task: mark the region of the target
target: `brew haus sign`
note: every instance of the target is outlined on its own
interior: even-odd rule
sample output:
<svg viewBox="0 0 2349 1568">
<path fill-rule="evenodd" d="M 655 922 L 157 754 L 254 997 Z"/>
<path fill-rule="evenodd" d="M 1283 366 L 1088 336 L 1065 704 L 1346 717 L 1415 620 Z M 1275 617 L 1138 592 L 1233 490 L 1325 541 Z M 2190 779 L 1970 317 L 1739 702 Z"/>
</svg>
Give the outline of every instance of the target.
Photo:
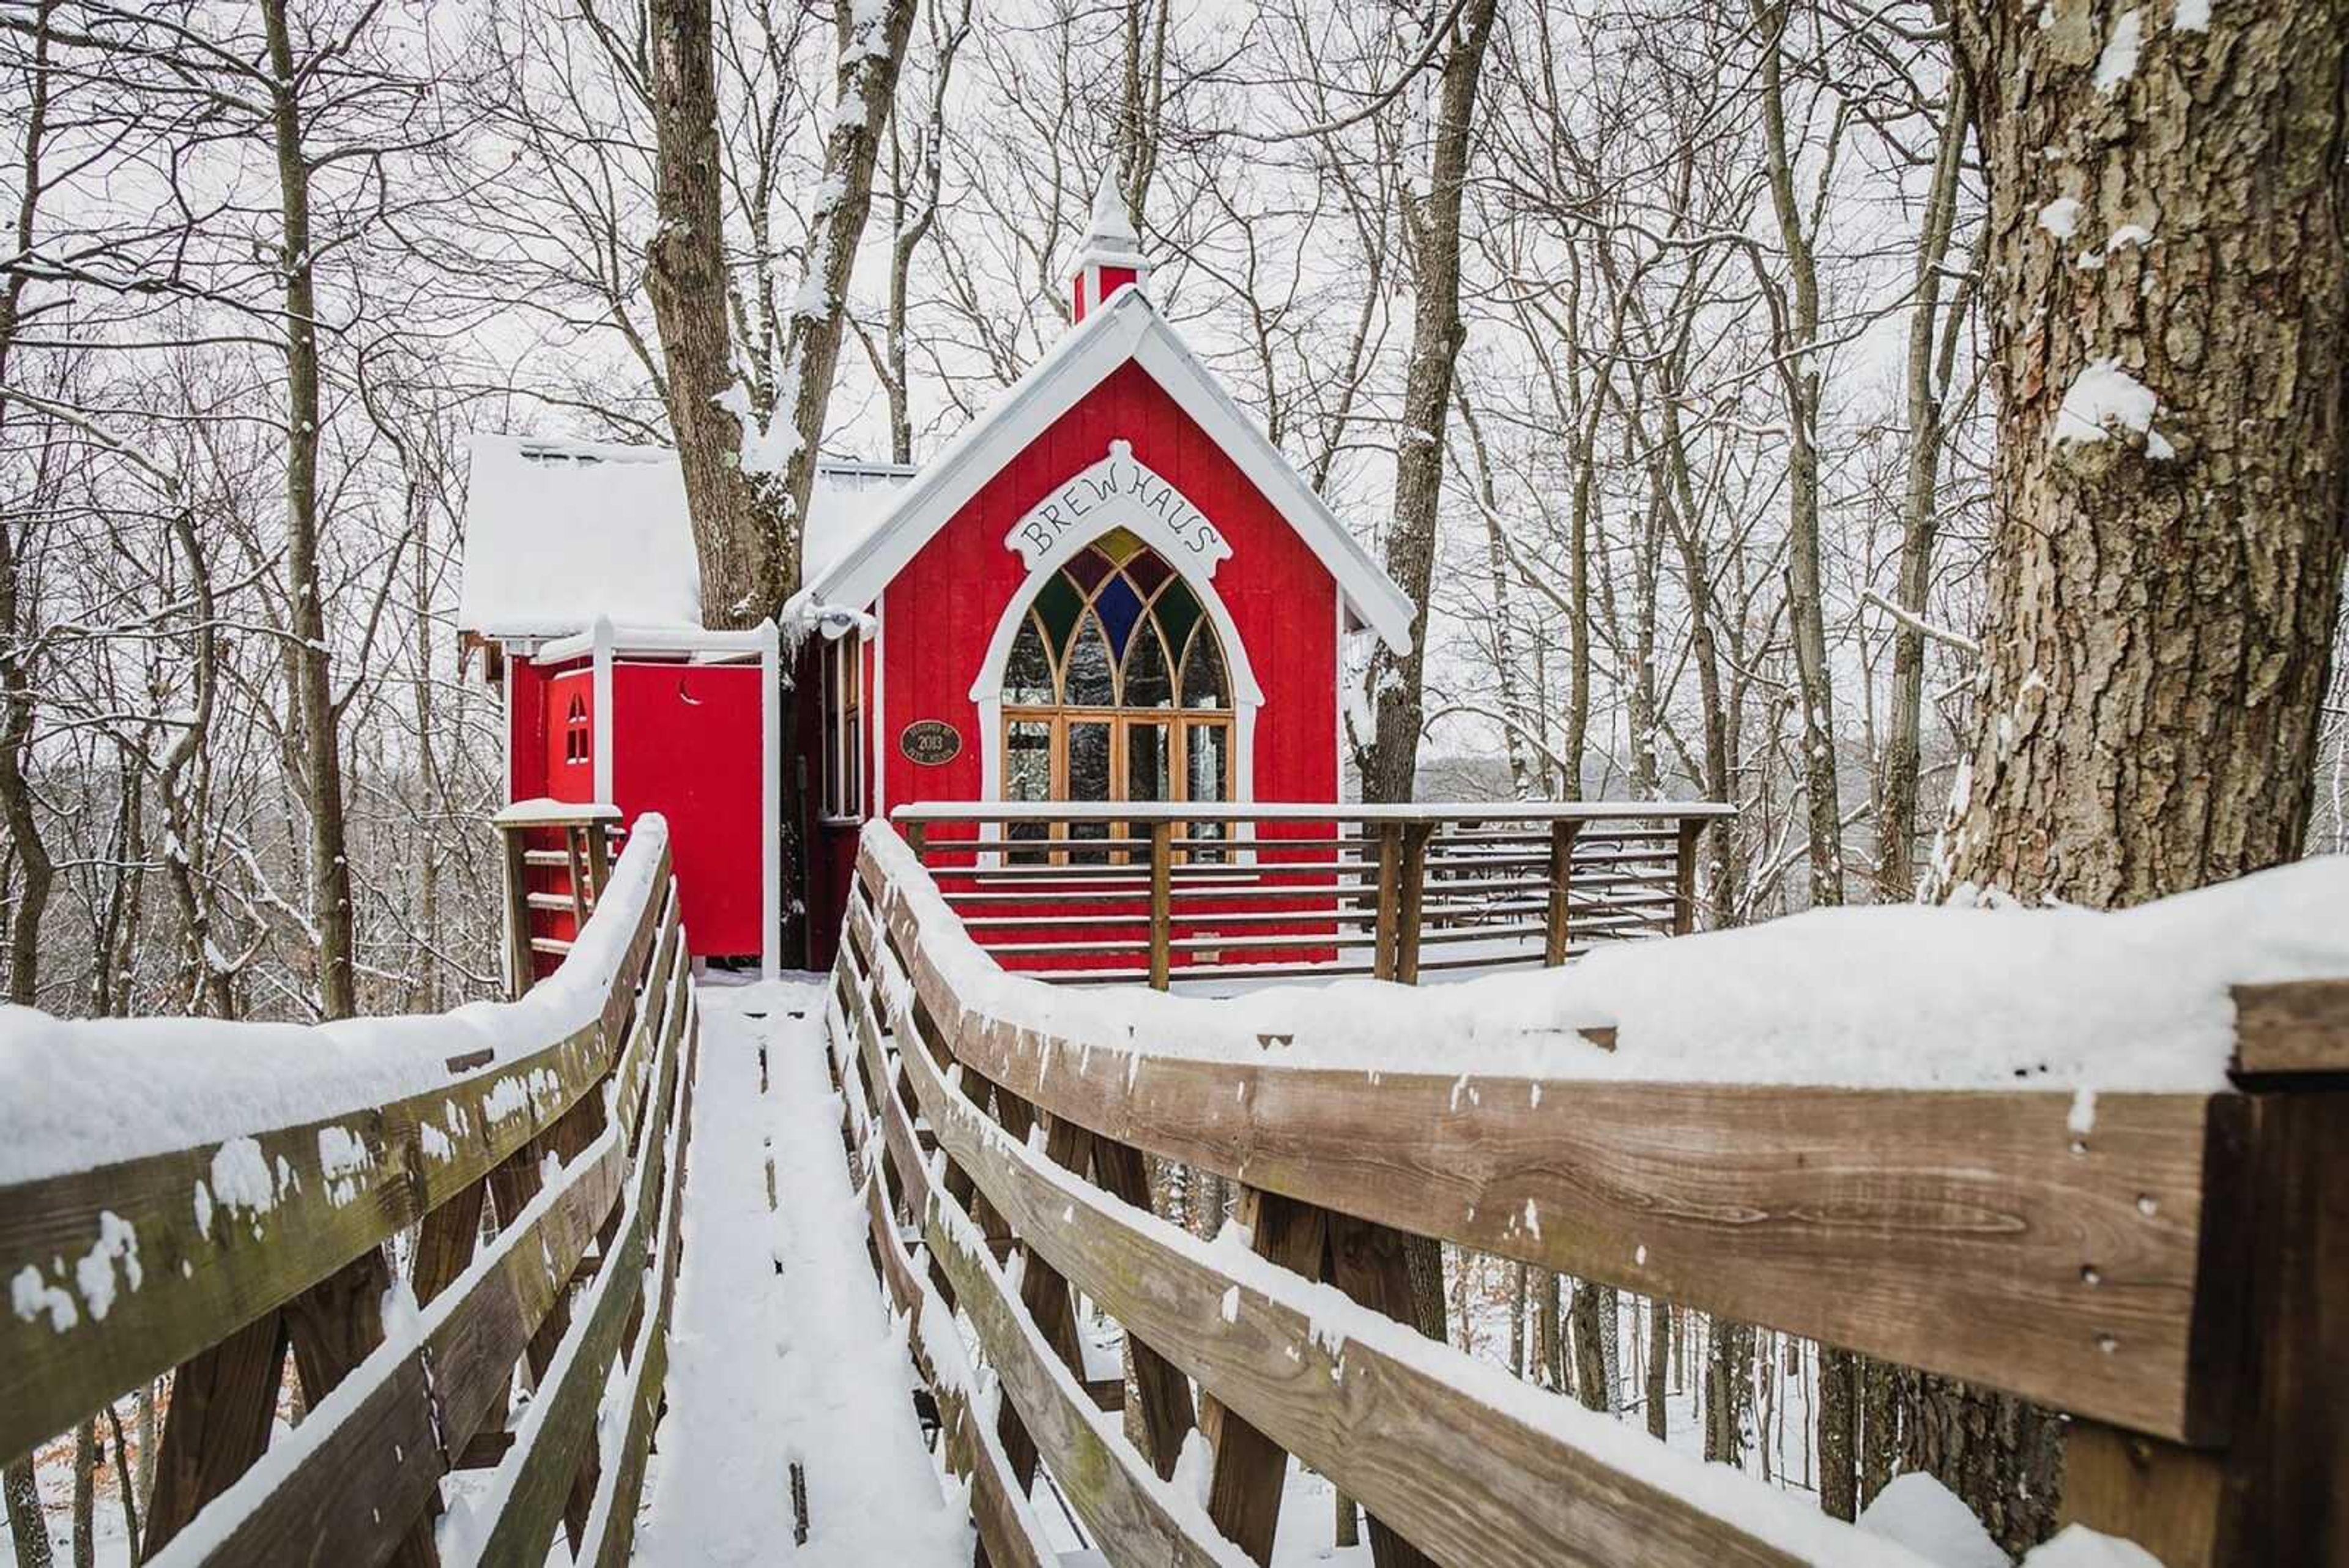
<svg viewBox="0 0 2349 1568">
<path fill-rule="evenodd" d="M 1229 541 L 1177 488 L 1133 456 L 1129 441 L 1115 441 L 1107 456 L 1071 477 L 1022 516 L 1005 537 L 1005 545 L 1018 552 L 1031 573 L 1057 564 L 1111 527 L 1125 526 L 1153 544 L 1179 567 L 1212 578 L 1216 565 L 1233 553 Z"/>
</svg>

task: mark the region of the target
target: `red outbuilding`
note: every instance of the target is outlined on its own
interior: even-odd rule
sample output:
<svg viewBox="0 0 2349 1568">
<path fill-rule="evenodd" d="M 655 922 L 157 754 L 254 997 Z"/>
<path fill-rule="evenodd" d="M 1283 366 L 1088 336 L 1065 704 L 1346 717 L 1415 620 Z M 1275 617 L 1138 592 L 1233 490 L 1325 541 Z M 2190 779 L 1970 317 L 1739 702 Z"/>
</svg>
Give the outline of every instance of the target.
<svg viewBox="0 0 2349 1568">
<path fill-rule="evenodd" d="M 670 821 L 695 951 L 772 954 L 777 768 L 790 751 L 810 805 L 812 964 L 829 963 L 863 819 L 921 801 L 1334 802 L 1340 787 L 1341 641 L 1359 629 L 1407 648 L 1413 607 L 1149 298 L 1150 265 L 1106 182 L 1071 283 L 1074 322 L 1060 342 L 919 471 L 829 464 L 810 510 L 802 583 L 777 634 L 700 632 L 691 546 L 674 459 L 645 449 L 476 438 L 462 622 L 492 649 L 509 706 L 509 797 L 608 801 L 627 815 L 657 808 Z M 792 665 L 802 731 L 788 748 L 774 732 L 777 660 Z"/>
</svg>

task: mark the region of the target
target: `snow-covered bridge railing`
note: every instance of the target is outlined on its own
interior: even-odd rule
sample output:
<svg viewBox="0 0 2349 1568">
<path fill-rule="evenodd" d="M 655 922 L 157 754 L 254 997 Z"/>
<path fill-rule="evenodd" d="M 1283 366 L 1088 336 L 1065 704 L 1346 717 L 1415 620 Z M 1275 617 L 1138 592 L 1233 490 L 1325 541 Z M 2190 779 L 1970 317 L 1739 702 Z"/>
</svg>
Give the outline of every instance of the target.
<svg viewBox="0 0 2349 1568">
<path fill-rule="evenodd" d="M 2066 1517 L 2187 1564 L 2349 1562 L 2349 988 L 2335 981 L 2254 986 L 2342 909 L 2340 867 L 2302 867 L 2132 915 L 1898 910 L 1813 917 L 1749 932 L 1630 947 L 1567 970 L 1418 992 L 1357 986 L 1215 999 L 1051 988 L 1003 971 L 971 940 L 909 848 L 880 825 L 867 826 L 828 1021 L 884 1284 L 905 1314 L 991 1563 L 1048 1563 L 1026 1497 L 1040 1456 L 1112 1563 L 1268 1562 L 1289 1456 L 1322 1473 L 1371 1513 L 1380 1564 L 1909 1563 L 1906 1552 L 1733 1470 L 1707 1466 L 1413 1331 L 1405 1233 L 1433 1238 L 2021 1396 L 2068 1413 Z M 1241 1224 L 1208 1243 L 1153 1215 L 1144 1169 L 1154 1157 L 1239 1183 Z M 1123 1326 L 1126 1377 L 1087 1370 L 1083 1305 Z M 967 1316 L 1002 1395 L 986 1409 L 952 1314 Z M 1103 1414 L 1133 1399 L 1136 1444 Z"/>
<path fill-rule="evenodd" d="M 1064 982 L 1145 981 L 1163 991 L 1175 979 L 1372 976 L 1414 983 L 1437 971 L 1561 964 L 1599 942 L 1681 934 L 1693 929 L 1696 853 L 1704 829 L 1735 814 L 1723 803 L 1357 804 L 916 803 L 890 814 L 969 933 L 1004 965 Z"/>
<path fill-rule="evenodd" d="M 560 1524 L 581 1562 L 624 1562 L 662 1388 L 697 1027 L 664 826 L 644 818 L 561 967 L 518 1002 L 314 1027 L 168 1019 L 78 1024 L 16 1012 L 0 1044 L 0 1265 L 14 1310 L 0 1315 L 0 1459 L 13 1459 L 146 1381 L 172 1376 L 140 1561 L 214 1563 L 543 1563 Z M 290 1348 L 307 1411 L 296 1427 L 274 1434 Z M 445 1474 L 482 1472 L 454 1493 L 465 1515 L 435 1523 Z M 517 1372 L 533 1393 L 510 1417 Z"/>
</svg>

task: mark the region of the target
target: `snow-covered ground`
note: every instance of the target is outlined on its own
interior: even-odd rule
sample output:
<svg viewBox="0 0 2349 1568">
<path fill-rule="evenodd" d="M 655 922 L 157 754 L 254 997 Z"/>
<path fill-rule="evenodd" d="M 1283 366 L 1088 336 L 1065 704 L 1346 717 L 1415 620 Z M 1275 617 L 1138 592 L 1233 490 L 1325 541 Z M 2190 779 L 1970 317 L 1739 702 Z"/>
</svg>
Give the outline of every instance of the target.
<svg viewBox="0 0 2349 1568">
<path fill-rule="evenodd" d="M 757 1562 L 862 1568 L 967 1568 L 973 1548 L 964 1507 L 949 1501 L 913 1412 L 914 1374 L 901 1331 L 892 1326 L 867 1257 L 864 1212 L 849 1182 L 840 1134 L 841 1107 L 824 1066 L 822 981 L 796 980 L 768 985 L 705 984 L 680 1282 L 669 1345 L 668 1408 L 647 1482 L 635 1558 L 656 1568 L 714 1568 Z M 810 1528 L 806 1545 L 795 1548 L 791 1466 L 803 1468 Z M 779 1207 L 771 1211 L 766 1161 L 772 1158 Z"/>
</svg>

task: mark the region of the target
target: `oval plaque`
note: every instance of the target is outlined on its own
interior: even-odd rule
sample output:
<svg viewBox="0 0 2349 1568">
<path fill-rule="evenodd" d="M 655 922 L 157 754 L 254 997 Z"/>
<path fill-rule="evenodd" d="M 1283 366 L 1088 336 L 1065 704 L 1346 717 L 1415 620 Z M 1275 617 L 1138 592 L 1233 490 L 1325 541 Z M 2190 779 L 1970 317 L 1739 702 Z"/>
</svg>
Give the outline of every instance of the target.
<svg viewBox="0 0 2349 1568">
<path fill-rule="evenodd" d="M 901 732 L 899 743 L 901 752 L 910 761 L 922 765 L 938 765 L 947 763 L 958 755 L 962 746 L 962 737 L 955 727 L 943 721 L 926 719 L 908 723 Z"/>
</svg>

